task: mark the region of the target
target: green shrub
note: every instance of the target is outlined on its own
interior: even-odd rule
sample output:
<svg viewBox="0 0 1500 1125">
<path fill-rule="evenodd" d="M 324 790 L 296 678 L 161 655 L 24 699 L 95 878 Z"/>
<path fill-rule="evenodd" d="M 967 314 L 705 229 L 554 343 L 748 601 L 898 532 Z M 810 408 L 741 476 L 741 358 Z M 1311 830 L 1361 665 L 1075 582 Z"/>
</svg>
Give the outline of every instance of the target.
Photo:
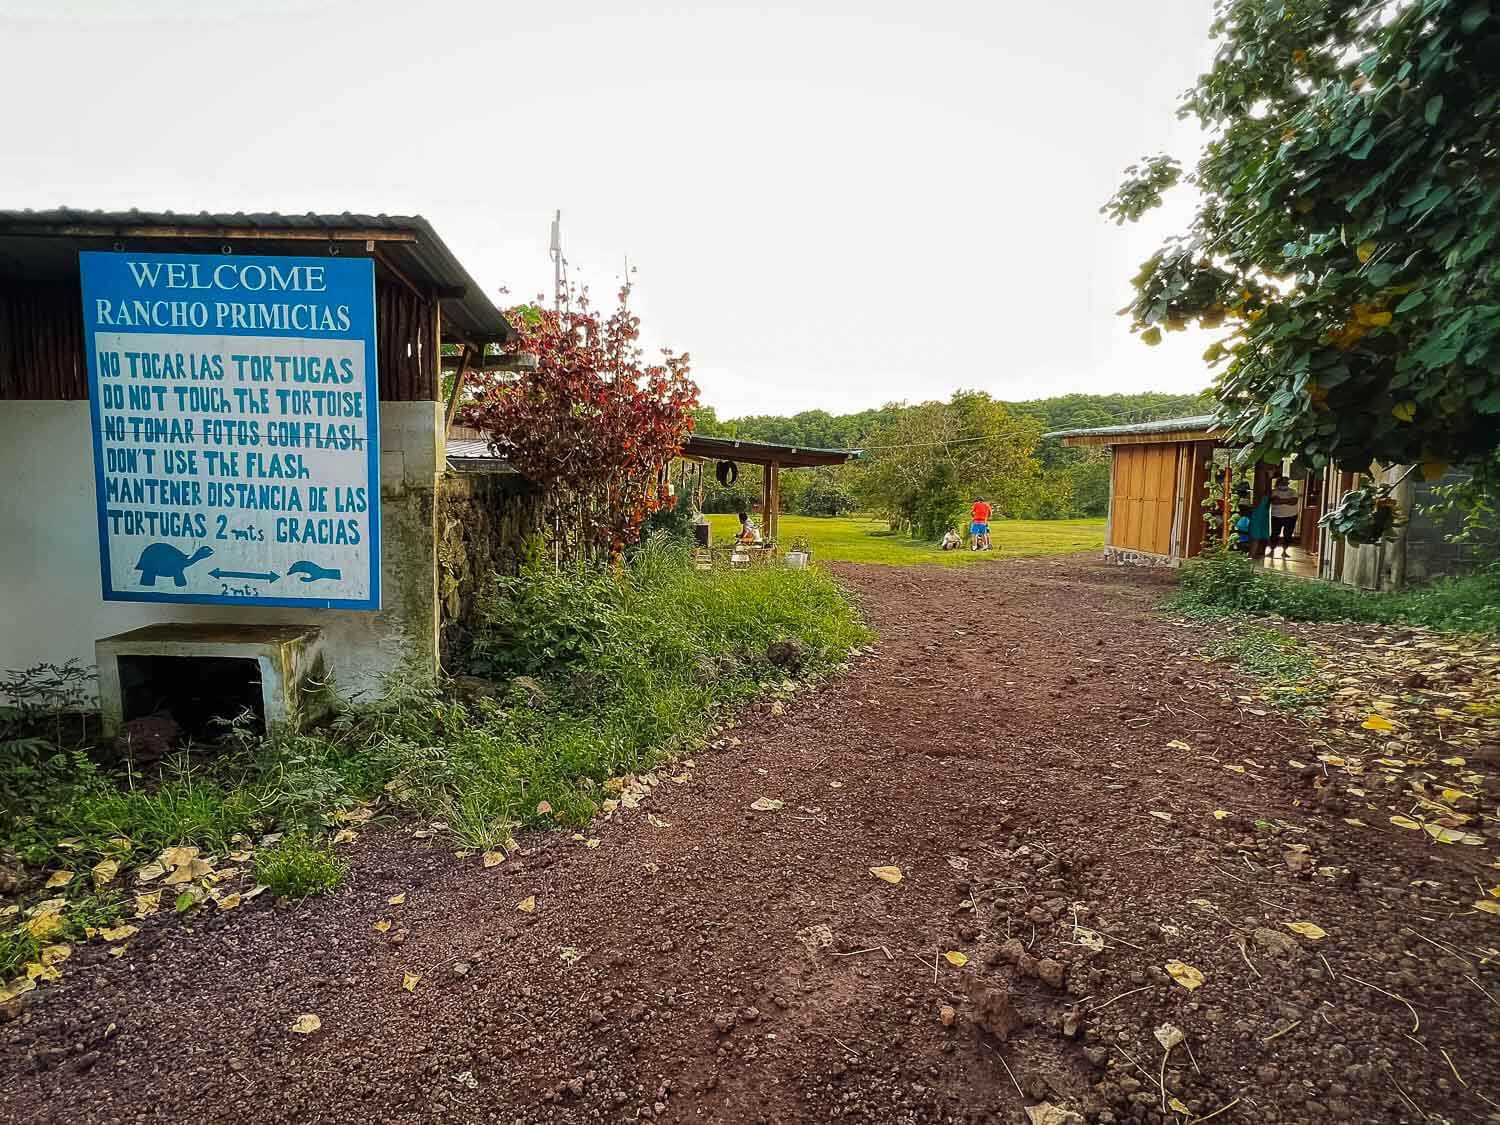
<svg viewBox="0 0 1500 1125">
<path fill-rule="evenodd" d="M 39 944 L 25 929 L 23 925 L 7 930 L 0 930 L 0 983 L 20 973 L 24 966 L 36 960 L 39 952 Z"/>
<path fill-rule="evenodd" d="M 255 878 L 280 897 L 298 900 L 335 889 L 342 881 L 348 869 L 327 844 L 316 842 L 303 834 L 294 834 L 284 839 L 277 848 L 258 852 L 254 859 Z"/>
<path fill-rule="evenodd" d="M 1167 602 L 1167 608 L 1203 619 L 1239 614 L 1284 617 L 1290 620 L 1317 622 L 1342 621 L 1422 626 L 1449 631 L 1500 632 L 1500 572 L 1489 570 L 1461 578 L 1441 579 L 1429 585 L 1391 593 L 1374 593 L 1324 581 L 1290 578 L 1267 572 L 1242 555 L 1215 552 L 1183 564 L 1179 592 Z"/>
<path fill-rule="evenodd" d="M 502 701 L 456 702 L 436 687 L 393 683 L 382 700 L 351 708 L 317 731 L 244 740 L 209 758 L 181 758 L 119 775 L 66 755 L 42 758 L 43 778 L 70 777 L 66 785 L 33 784 L 26 816 L 0 823 L 0 848 L 14 848 L 33 864 L 63 859 L 72 868 L 128 846 L 110 842 L 123 836 L 136 860 L 167 846 L 194 843 L 221 853 L 233 849 L 232 838 L 278 827 L 287 834 L 281 847 L 257 854 L 254 874 L 279 894 L 297 897 L 338 885 L 343 865 L 318 839 L 335 824 L 337 811 L 382 795 L 430 821 L 442 821 L 461 845 L 478 850 L 496 849 L 521 824 L 585 825 L 597 810 L 607 778 L 642 770 L 697 744 L 730 705 L 785 677 L 763 655 L 769 642 L 796 637 L 807 649 L 809 675 L 828 668 L 869 637 L 848 597 L 822 572 L 769 567 L 746 571 L 696 571 L 683 545 L 653 536 L 627 567 L 611 572 L 553 571 L 535 559 L 514 579 L 496 580 L 484 602 L 472 670 L 495 677 L 524 672 L 544 680 L 547 697 L 534 700 L 517 689 Z M 60 838 L 77 837 L 76 851 L 58 852 Z"/>
</svg>

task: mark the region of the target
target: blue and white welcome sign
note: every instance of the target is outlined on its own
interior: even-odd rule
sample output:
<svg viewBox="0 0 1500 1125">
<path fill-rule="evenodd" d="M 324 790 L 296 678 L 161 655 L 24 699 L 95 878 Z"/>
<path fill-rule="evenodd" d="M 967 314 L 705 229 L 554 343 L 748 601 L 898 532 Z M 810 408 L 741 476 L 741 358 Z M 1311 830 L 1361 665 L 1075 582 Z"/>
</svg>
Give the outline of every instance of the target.
<svg viewBox="0 0 1500 1125">
<path fill-rule="evenodd" d="M 80 253 L 104 599 L 180 603 L 378 609 L 380 550 L 378 420 L 373 263 L 367 259 L 126 253 Z"/>
</svg>

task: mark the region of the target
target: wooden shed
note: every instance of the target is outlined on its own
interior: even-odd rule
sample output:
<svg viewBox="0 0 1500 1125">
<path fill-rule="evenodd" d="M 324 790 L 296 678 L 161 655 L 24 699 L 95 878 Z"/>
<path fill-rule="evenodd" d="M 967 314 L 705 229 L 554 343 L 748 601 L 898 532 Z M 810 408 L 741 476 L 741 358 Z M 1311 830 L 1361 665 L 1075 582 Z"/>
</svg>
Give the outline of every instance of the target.
<svg viewBox="0 0 1500 1125">
<path fill-rule="evenodd" d="M 1061 431 L 1049 434 L 1068 446 L 1106 446 L 1112 450 L 1105 556 L 1113 561 L 1165 565 L 1173 565 L 1202 551 L 1206 530 L 1200 506 L 1212 468 L 1218 438 L 1212 416 L 1206 415 L 1111 427 Z"/>
</svg>

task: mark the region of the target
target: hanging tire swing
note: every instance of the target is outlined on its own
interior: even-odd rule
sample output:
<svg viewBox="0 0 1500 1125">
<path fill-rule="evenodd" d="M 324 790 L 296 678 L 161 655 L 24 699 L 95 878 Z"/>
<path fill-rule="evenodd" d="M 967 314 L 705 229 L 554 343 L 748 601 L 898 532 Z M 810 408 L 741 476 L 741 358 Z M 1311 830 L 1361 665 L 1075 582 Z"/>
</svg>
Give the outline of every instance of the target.
<svg viewBox="0 0 1500 1125">
<path fill-rule="evenodd" d="M 715 473 L 716 479 L 720 485 L 727 488 L 733 486 L 738 477 L 738 467 L 736 462 L 726 460 L 718 462 Z"/>
</svg>

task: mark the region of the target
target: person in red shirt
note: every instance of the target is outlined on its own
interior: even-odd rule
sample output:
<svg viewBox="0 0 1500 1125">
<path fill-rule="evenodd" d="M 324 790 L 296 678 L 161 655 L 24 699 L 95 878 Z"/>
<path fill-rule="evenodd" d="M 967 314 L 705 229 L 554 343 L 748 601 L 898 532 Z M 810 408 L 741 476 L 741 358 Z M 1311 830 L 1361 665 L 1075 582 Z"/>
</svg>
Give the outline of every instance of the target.
<svg viewBox="0 0 1500 1125">
<path fill-rule="evenodd" d="M 990 550 L 990 538 L 989 525 L 991 514 L 990 505 L 981 497 L 977 497 L 973 504 L 971 511 L 971 524 L 970 528 L 972 550 Z"/>
</svg>

